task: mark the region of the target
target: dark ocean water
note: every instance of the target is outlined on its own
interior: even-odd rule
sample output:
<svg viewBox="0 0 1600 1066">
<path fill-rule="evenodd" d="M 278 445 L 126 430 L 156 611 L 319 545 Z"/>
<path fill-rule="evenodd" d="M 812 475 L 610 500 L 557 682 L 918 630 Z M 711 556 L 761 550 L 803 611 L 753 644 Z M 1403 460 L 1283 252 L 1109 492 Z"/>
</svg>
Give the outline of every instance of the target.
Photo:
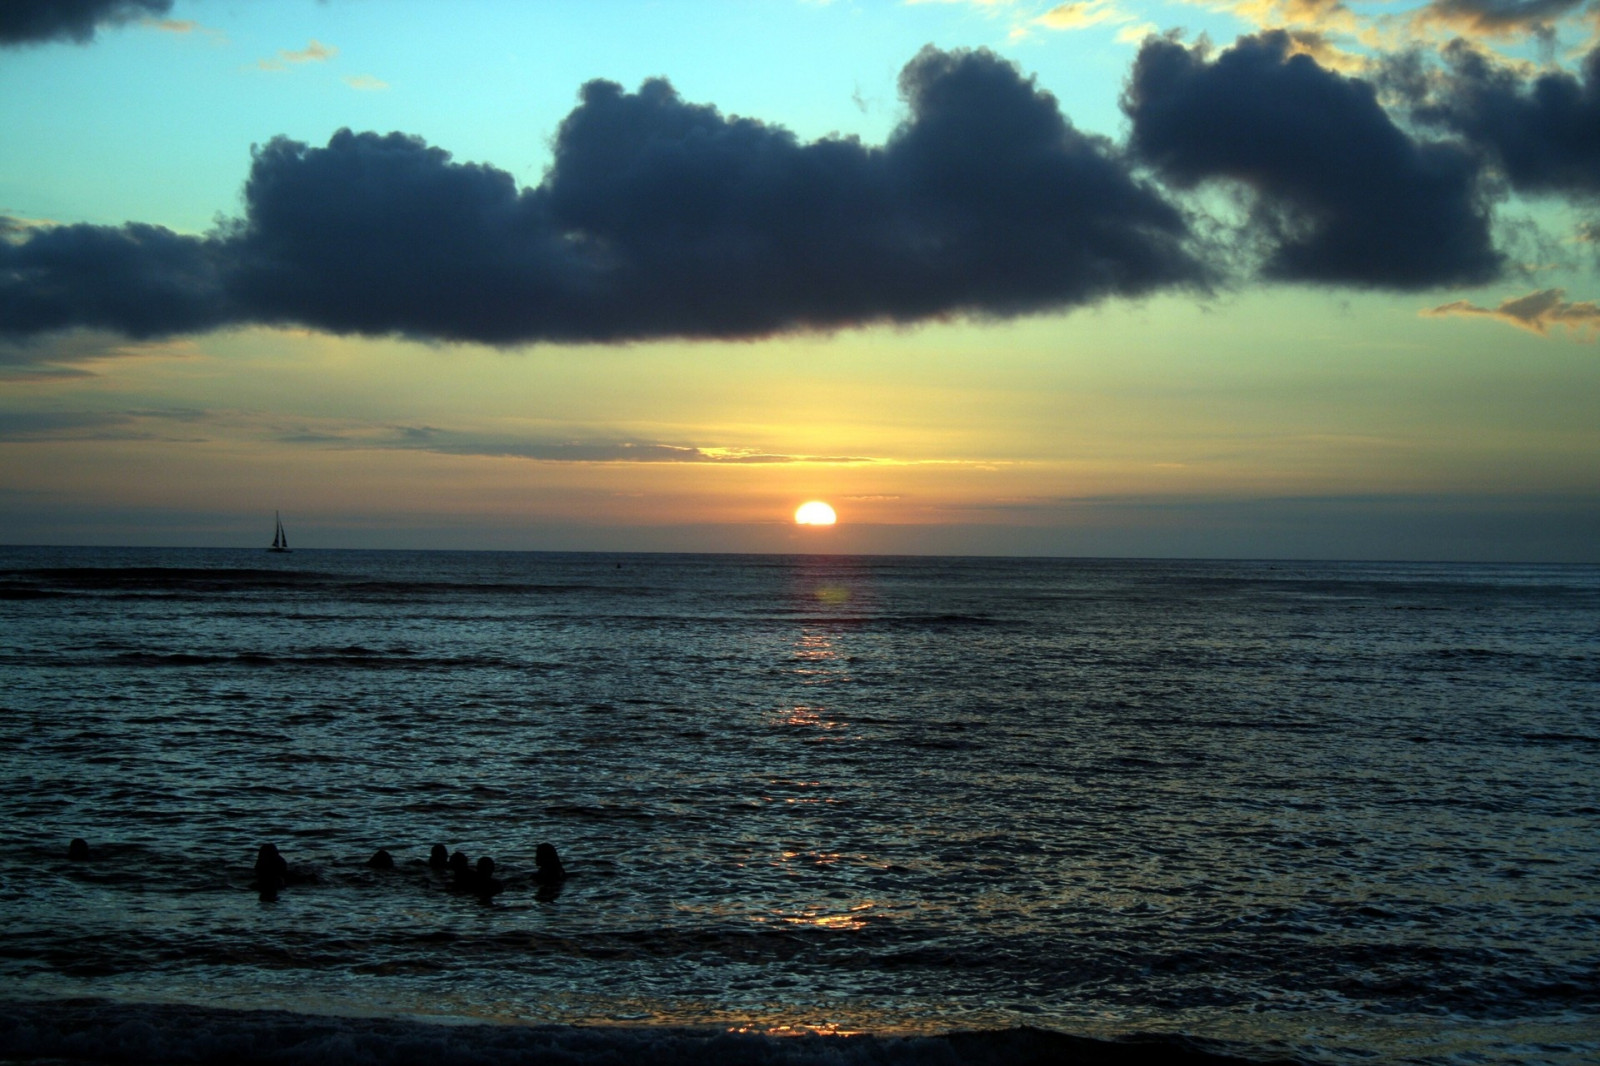
<svg viewBox="0 0 1600 1066">
<path fill-rule="evenodd" d="M 208 1054 L 194 1007 L 346 1016 L 345 1059 L 375 1018 L 642 1027 L 920 1036 L 1034 1027 L 1098 1038 L 1184 1033 L 1235 1053 L 1317 1061 L 1590 1062 L 1600 1052 L 1600 569 L 1581 567 L 539 554 L 0 548 L 0 1055 L 43 1055 L 105 1057 L 129 1024 L 160 1034 L 155 1060 Z M 507 889 L 490 904 L 446 891 L 422 864 L 432 843 L 496 858 Z M 257 845 L 271 840 L 306 879 L 265 904 L 251 887 Z M 555 842 L 573 875 L 558 892 L 538 892 L 530 877 L 539 842 Z M 363 865 L 378 846 L 397 857 L 393 873 Z M 84 1035 L 83 1010 L 111 1019 L 100 1037 Z M 66 860 L 73 836 L 90 840 L 93 860 Z M 873 1053 L 921 1061 L 916 1040 Z"/>
</svg>

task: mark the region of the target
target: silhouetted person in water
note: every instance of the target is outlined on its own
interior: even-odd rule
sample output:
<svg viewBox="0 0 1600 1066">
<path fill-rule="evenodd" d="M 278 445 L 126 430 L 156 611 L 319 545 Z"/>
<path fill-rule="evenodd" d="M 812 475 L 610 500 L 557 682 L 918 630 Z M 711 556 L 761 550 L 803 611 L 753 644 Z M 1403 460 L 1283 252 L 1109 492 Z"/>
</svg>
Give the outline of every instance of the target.
<svg viewBox="0 0 1600 1066">
<path fill-rule="evenodd" d="M 445 871 L 449 865 L 449 853 L 444 844 L 436 844 L 432 847 L 428 863 L 429 867 L 438 871 Z"/>
<path fill-rule="evenodd" d="M 87 841 L 82 838 L 73 838 L 69 845 L 68 858 L 73 861 L 87 861 L 91 859 L 91 852 Z"/>
<path fill-rule="evenodd" d="M 276 901 L 280 890 L 288 883 L 288 865 L 273 844 L 267 843 L 260 847 L 255 865 L 256 884 L 260 900 L 264 902 Z"/>
<path fill-rule="evenodd" d="M 394 870 L 395 864 L 392 856 L 387 850 L 379 848 L 367 861 L 367 865 L 372 868 L 382 870 Z"/>
<path fill-rule="evenodd" d="M 533 878 L 536 883 L 545 886 L 558 885 L 566 879 L 567 874 L 555 848 L 550 843 L 540 843 L 536 849 L 536 871 Z"/>
<path fill-rule="evenodd" d="M 450 855 L 448 867 L 452 877 L 449 887 L 452 892 L 466 892 L 475 891 L 475 872 L 467 855 L 459 850 Z"/>
<path fill-rule="evenodd" d="M 474 892 L 487 903 L 495 895 L 503 891 L 504 887 L 503 883 L 494 877 L 495 864 L 493 859 L 489 857 L 481 857 L 477 863 L 474 880 Z"/>
</svg>

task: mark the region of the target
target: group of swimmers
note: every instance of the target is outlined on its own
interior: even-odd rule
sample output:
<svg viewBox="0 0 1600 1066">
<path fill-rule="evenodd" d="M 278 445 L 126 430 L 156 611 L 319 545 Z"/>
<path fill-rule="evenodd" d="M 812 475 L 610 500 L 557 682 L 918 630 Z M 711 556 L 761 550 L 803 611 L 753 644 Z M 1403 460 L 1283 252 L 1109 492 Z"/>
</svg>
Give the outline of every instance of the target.
<svg viewBox="0 0 1600 1066">
<path fill-rule="evenodd" d="M 496 862 L 486 855 L 473 864 L 466 854 L 458 850 L 451 854 L 443 844 L 434 844 L 427 864 L 432 875 L 448 879 L 443 886 L 450 892 L 475 896 L 487 902 L 505 890 L 505 884 L 495 876 Z M 286 887 L 315 880 L 313 876 L 293 871 L 273 843 L 260 845 L 254 868 L 255 886 L 263 903 L 276 901 L 280 892 Z M 540 843 L 535 852 L 536 869 L 531 879 L 541 890 L 541 896 L 549 896 L 568 876 L 555 848 L 550 843 Z M 377 870 L 395 870 L 397 864 L 389 851 L 379 848 L 365 864 Z M 88 844 L 83 838 L 74 838 L 69 845 L 68 858 L 74 861 L 86 861 L 93 858 Z"/>
<path fill-rule="evenodd" d="M 505 884 L 495 876 L 496 861 L 488 856 L 480 857 L 475 864 L 460 850 L 450 853 L 444 844 L 434 844 L 427 865 L 436 876 L 449 877 L 444 887 L 450 892 L 475 896 L 487 902 L 505 890 Z M 262 901 L 276 900 L 278 891 L 289 884 L 293 876 L 275 846 L 269 843 L 261 846 L 256 863 L 256 885 Z M 535 852 L 536 869 L 532 876 L 533 882 L 543 888 L 554 888 L 568 876 L 556 850 L 550 843 L 540 843 Z M 366 866 L 380 870 L 395 870 L 395 860 L 389 851 L 380 848 L 367 861 Z"/>
</svg>

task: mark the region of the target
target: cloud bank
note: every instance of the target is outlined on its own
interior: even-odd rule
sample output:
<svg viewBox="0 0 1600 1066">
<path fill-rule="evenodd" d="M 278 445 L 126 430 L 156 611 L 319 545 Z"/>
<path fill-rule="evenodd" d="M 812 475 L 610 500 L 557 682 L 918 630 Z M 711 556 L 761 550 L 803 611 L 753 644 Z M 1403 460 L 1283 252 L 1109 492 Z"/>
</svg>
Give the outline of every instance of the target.
<svg viewBox="0 0 1600 1066">
<path fill-rule="evenodd" d="M 775 453 L 745 448 L 713 447 L 635 439 L 596 437 L 552 440 L 528 437 L 494 436 L 423 426 L 405 426 L 376 437 L 369 434 L 299 438 L 308 443 L 340 443 L 357 447 L 428 451 L 440 454 L 516 458 L 558 463 L 621 463 L 640 464 L 673 463 L 740 465 L 810 464 L 827 465 L 858 465 L 879 463 L 885 460 L 862 456 Z"/>
<path fill-rule="evenodd" d="M 1309 55 L 1296 53 L 1289 33 L 1272 31 L 1242 38 L 1212 59 L 1204 46 L 1187 47 L 1169 39 L 1148 40 L 1140 50 L 1123 103 L 1132 124 L 1132 152 L 1178 189 L 1222 182 L 1250 192 L 1250 234 L 1265 245 L 1264 274 L 1281 280 L 1403 290 L 1491 281 L 1503 268 L 1490 236 L 1490 210 L 1478 184 L 1479 163 L 1473 153 L 1452 143 L 1418 141 L 1397 126 L 1380 104 L 1372 84 L 1319 66 Z"/>
<path fill-rule="evenodd" d="M 1528 77 L 1457 40 L 1444 53 L 1448 73 L 1438 79 L 1410 79 L 1402 84 L 1417 121 L 1458 135 L 1479 150 L 1520 193 L 1594 198 L 1600 195 L 1600 48 L 1585 55 L 1578 74 L 1555 70 Z"/>
<path fill-rule="evenodd" d="M 1416 12 L 1411 21 L 1418 26 L 1436 26 L 1456 33 L 1485 37 L 1512 37 L 1524 35 L 1553 40 L 1555 22 L 1562 17 L 1577 12 L 1587 0 L 1433 0 L 1430 4 Z"/>
<path fill-rule="evenodd" d="M 83 325 L 148 337 L 238 323 L 296 324 L 335 332 L 510 344 L 540 341 L 621 341 L 673 336 L 734 338 L 957 315 L 1007 316 L 1204 283 L 1207 271 L 1186 249 L 1186 220 L 1106 140 L 1076 131 L 1049 94 L 989 52 L 942 52 L 929 48 L 908 63 L 900 78 L 909 114 L 881 148 L 843 137 L 804 143 L 784 129 L 683 101 L 666 80 L 649 80 L 634 94 L 609 81 L 590 81 L 556 135 L 553 164 L 539 187 L 519 190 L 510 174 L 489 166 L 463 163 L 411 136 L 340 131 L 322 148 L 279 138 L 256 150 L 244 192 L 245 216 L 204 237 L 184 237 L 153 226 L 64 227 L 0 245 L 0 331 L 16 336 Z"/>
<path fill-rule="evenodd" d="M 242 216 L 197 237 L 150 225 L 46 227 L 0 218 L 0 340 L 21 341 L 70 330 L 102 330 L 141 340 L 243 325 L 296 326 L 337 333 L 493 344 L 614 343 L 663 338 L 753 339 L 788 332 L 967 317 L 1001 318 L 1251 279 L 1402 292 L 1492 281 L 1508 266 L 1492 237 L 1492 200 L 1507 188 L 1590 203 L 1600 191 L 1600 50 L 1585 59 L 1581 73 L 1522 74 L 1460 44 L 1445 51 L 1443 67 L 1389 67 L 1381 82 L 1403 124 L 1382 103 L 1376 82 L 1324 66 L 1286 31 L 1262 31 L 1220 51 L 1152 37 L 1141 46 L 1122 100 L 1131 128 L 1126 146 L 1076 130 L 1052 95 L 992 52 L 923 50 L 900 73 L 906 116 L 881 146 L 838 135 L 804 143 L 787 129 L 683 100 L 666 79 L 647 80 L 634 93 L 604 79 L 588 82 L 555 136 L 551 166 L 534 188 L 491 165 L 461 162 L 414 136 L 341 130 L 320 147 L 279 137 L 253 150 Z M 1217 188 L 1247 205 L 1240 225 L 1205 217 L 1197 191 Z"/>
<path fill-rule="evenodd" d="M 4 0 L 0 5 L 0 47 L 35 44 L 53 41 L 69 41 L 82 44 L 92 41 L 99 27 L 166 15 L 172 6 L 172 0 Z"/>
<path fill-rule="evenodd" d="M 119 227 L 80 225 L 26 229 L 27 238 L 16 243 L 6 241 L 0 225 L 0 336 L 24 337 L 39 333 L 72 328 L 102 329 L 141 339 L 210 329 L 235 321 L 223 286 L 224 242 L 182 236 L 162 227 L 134 223 Z"/>
</svg>

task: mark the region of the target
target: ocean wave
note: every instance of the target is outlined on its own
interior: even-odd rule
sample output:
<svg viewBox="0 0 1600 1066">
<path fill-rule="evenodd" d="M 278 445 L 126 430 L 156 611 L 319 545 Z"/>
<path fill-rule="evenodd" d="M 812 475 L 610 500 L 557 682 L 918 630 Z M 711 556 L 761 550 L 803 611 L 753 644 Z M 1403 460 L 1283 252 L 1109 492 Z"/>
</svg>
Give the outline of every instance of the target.
<svg viewBox="0 0 1600 1066">
<path fill-rule="evenodd" d="M 751 1019 L 824 1021 L 884 1037 L 956 1029 L 994 1059 L 998 1029 L 1025 1024 L 1102 1038 L 1151 1029 L 1230 1039 L 1328 1062 L 1595 1062 L 1597 876 L 1594 612 L 1600 569 L 1523 576 L 1496 568 L 1287 565 L 1272 572 L 1330 576 L 1324 586 L 1288 587 L 1249 564 L 758 561 L 459 554 L 202 552 L 0 550 L 0 629 L 0 818 L 11 838 L 0 856 L 0 1002 L 76 996 L 253 1008 L 587 1025 L 746 1025 Z M 77 1061 L 109 1061 L 116 1026 L 152 1061 L 221 1061 L 223 1050 L 182 1040 L 187 1017 L 132 1007 L 81 1048 Z M 432 841 L 493 858 L 505 890 L 490 903 L 452 892 L 424 861 Z M 393 1042 L 339 1021 L 318 1046 L 345 1066 L 378 1059 Z M 263 904 L 251 864 L 261 842 L 275 841 L 302 881 Z M 574 874 L 558 896 L 532 882 L 536 846 L 555 842 Z M 75 1021 L 61 1014 L 37 1053 L 63 1062 Z M 464 1059 L 467 1046 L 420 1032 L 399 1041 Z M 259 1026 L 274 1062 L 316 1058 Z M 201 1029 L 256 1031 L 255 1015 L 200 1018 Z M 538 1054 L 575 1063 L 602 1056 L 556 1040 Z M 90 860 L 67 858 L 72 835 L 90 839 Z M 365 865 L 378 846 L 394 855 L 394 871 Z M 1559 579 L 1577 591 L 1554 599 L 1535 586 Z M 772 1062 L 805 1045 L 763 1043 Z M 615 1062 L 652 1056 L 611 1042 Z M 836 1042 L 835 1062 L 866 1054 Z"/>
<path fill-rule="evenodd" d="M 0 599 L 28 599 L 79 596 L 189 599 L 220 594 L 262 591 L 322 593 L 333 591 L 356 598 L 374 598 L 434 596 L 589 594 L 600 590 L 594 584 L 578 581 L 568 583 L 425 580 L 385 580 L 357 574 L 346 575 L 320 571 L 239 568 L 169 567 L 64 567 L 0 570 Z M 604 589 L 609 594 L 638 596 L 649 590 L 625 586 Z"/>
<path fill-rule="evenodd" d="M 658 817 L 656 813 L 633 806 L 601 804 L 568 804 L 545 807 L 543 813 L 550 816 L 600 820 L 652 820 Z"/>
<path fill-rule="evenodd" d="M 163 1066 L 170 1063 L 293 1066 L 452 1066 L 560 1064 L 567 1066 L 648 1062 L 660 1066 L 779 1066 L 923 1065 L 1028 1066 L 1069 1062 L 1117 1066 L 1293 1063 L 1291 1058 L 1241 1054 L 1239 1048 L 1178 1036 L 1138 1036 L 1106 1042 L 1035 1028 L 963 1031 L 927 1036 L 845 1034 L 772 1026 L 754 1031 L 744 1026 L 696 1029 L 616 1026 L 545 1026 L 329 1016 L 174 1005 L 124 1004 L 92 1000 L 0 1003 L 0 1056 L 15 1059 Z"/>
<path fill-rule="evenodd" d="M 514 668 L 524 670 L 538 668 L 539 664 L 517 662 L 493 655 L 424 656 L 404 647 L 382 650 L 357 646 L 335 648 L 313 648 L 298 652 L 274 652 L 252 651 L 222 652 L 122 651 L 112 657 L 118 665 L 132 667 L 175 668 L 220 665 L 293 668 L 312 667 L 416 670 L 487 669 Z M 76 665 L 99 665 L 99 659 L 75 659 Z M 57 665 L 72 665 L 73 661 L 58 661 Z"/>
</svg>

